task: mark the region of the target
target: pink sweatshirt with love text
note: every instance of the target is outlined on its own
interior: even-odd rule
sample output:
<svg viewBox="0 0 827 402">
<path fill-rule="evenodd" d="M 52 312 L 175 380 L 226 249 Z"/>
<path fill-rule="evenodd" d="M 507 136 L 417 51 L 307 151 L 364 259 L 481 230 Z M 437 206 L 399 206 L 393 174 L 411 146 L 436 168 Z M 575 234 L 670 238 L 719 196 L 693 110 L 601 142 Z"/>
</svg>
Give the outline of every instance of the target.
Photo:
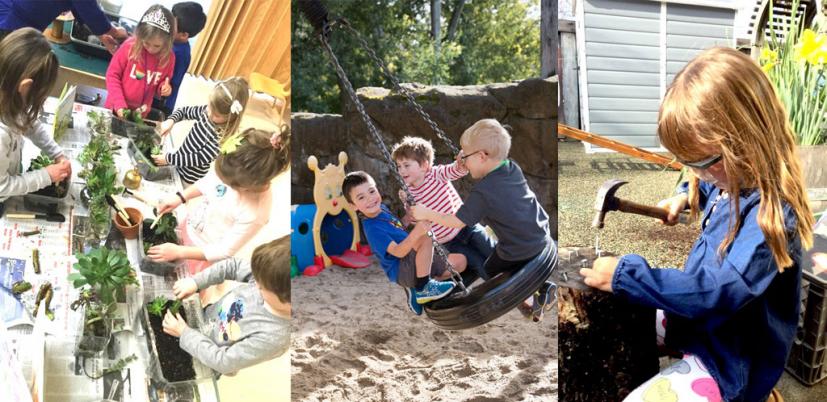
<svg viewBox="0 0 827 402">
<path fill-rule="evenodd" d="M 136 109 L 146 105 L 143 117 L 148 114 L 152 104 L 153 97 L 157 92 L 160 96 L 160 89 L 165 80 L 171 77 L 174 69 L 175 61 L 174 53 L 170 53 L 169 59 L 165 65 L 160 65 L 160 54 L 152 55 L 144 48 L 136 60 L 129 60 L 129 53 L 136 38 L 132 37 L 122 44 L 113 56 L 106 73 L 106 84 L 108 93 L 105 107 L 115 111 L 123 108 Z"/>
</svg>

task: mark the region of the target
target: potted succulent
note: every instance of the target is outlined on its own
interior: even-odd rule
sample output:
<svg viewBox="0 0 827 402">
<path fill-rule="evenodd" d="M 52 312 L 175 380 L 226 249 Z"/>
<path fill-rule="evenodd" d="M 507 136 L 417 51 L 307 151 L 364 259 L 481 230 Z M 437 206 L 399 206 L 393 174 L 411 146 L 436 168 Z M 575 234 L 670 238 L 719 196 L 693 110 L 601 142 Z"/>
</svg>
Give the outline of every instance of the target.
<svg viewBox="0 0 827 402">
<path fill-rule="evenodd" d="M 81 289 L 80 298 L 70 306 L 75 310 L 80 307 L 84 307 L 81 332 L 77 350 L 81 353 L 95 353 L 101 351 L 105 347 L 111 332 L 111 320 L 118 300 L 125 300 L 125 290 L 128 285 L 137 285 L 136 273 L 130 265 L 126 254 L 122 251 L 101 247 L 84 254 L 76 254 L 78 261 L 72 267 L 77 271 L 70 274 L 67 278 L 75 288 Z"/>
<path fill-rule="evenodd" d="M 46 187 L 32 193 L 32 194 L 59 199 L 65 198 L 69 191 L 70 180 L 66 179 L 58 183 L 53 183 Z M 42 154 L 31 160 L 30 165 L 27 171 L 33 171 L 44 168 L 54 163 L 54 162 L 47 154 Z"/>
<path fill-rule="evenodd" d="M 112 132 L 117 135 L 130 138 L 143 136 L 149 134 L 154 134 L 155 131 L 153 126 L 147 124 L 142 117 L 140 110 L 125 109 L 123 118 L 115 117 L 112 121 Z"/>
</svg>

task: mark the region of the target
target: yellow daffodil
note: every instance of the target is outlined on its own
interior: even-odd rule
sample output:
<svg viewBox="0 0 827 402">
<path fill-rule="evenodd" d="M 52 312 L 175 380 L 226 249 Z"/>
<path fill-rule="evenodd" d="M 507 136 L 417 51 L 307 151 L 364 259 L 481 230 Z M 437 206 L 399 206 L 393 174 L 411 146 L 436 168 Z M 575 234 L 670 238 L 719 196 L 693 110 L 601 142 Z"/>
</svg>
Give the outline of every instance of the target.
<svg viewBox="0 0 827 402">
<path fill-rule="evenodd" d="M 813 65 L 821 65 L 827 62 L 827 35 L 823 34 L 817 34 L 813 30 L 805 29 L 795 47 L 795 53 L 794 58 L 796 62 L 801 63 L 807 62 Z"/>
<path fill-rule="evenodd" d="M 761 51 L 759 58 L 761 65 L 762 70 L 768 73 L 777 63 L 778 59 L 778 52 L 773 50 L 768 47 L 764 47 Z"/>
</svg>

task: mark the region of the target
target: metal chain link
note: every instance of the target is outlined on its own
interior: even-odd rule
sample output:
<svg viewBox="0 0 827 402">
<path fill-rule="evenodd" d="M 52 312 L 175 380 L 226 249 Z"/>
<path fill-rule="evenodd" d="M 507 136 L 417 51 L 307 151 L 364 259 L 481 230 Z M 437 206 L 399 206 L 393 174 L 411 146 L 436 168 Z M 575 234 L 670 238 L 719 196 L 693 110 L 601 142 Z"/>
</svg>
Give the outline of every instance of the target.
<svg viewBox="0 0 827 402">
<path fill-rule="evenodd" d="M 317 35 L 330 59 L 330 61 L 343 85 L 345 90 L 355 106 L 361 118 L 366 125 L 373 140 L 380 149 L 388 164 L 391 165 L 391 172 L 398 183 L 405 193 L 409 201 L 413 201 L 414 197 L 405 183 L 400 173 L 399 173 L 388 149 L 368 115 L 362 103 L 358 98 L 352 85 L 329 44 L 325 35 Z M 448 258 L 447 250 L 439 243 L 432 231 L 428 231 L 428 235 L 439 257 L 443 259 L 456 284 L 461 288 L 462 292 L 467 293 L 468 291 L 465 286 L 460 275 L 454 269 Z"/>
<path fill-rule="evenodd" d="M 428 123 L 431 128 L 436 134 L 450 149 L 454 158 L 459 153 L 459 149 L 455 146 L 453 142 L 439 126 L 432 120 L 430 116 L 415 99 L 412 93 L 401 85 L 396 77 L 376 54 L 374 50 L 370 47 L 360 33 L 353 28 L 345 19 L 340 19 L 338 25 L 343 27 L 354 36 L 357 41 L 373 61 L 383 72 L 386 77 L 393 85 L 395 89 L 405 96 L 410 106 L 414 108 L 421 118 Z"/>
</svg>

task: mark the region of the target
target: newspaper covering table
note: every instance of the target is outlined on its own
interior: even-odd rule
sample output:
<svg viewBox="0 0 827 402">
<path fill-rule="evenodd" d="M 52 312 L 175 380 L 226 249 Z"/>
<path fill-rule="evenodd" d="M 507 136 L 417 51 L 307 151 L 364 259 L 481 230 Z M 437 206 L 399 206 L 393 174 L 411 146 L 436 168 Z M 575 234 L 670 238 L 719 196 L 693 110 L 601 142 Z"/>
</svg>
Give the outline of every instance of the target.
<svg viewBox="0 0 827 402">
<path fill-rule="evenodd" d="M 40 219 L 9 219 L 4 215 L 0 220 L 0 300 L 5 327 L 0 352 L 13 358 L 6 359 L 3 373 L 12 372 L 6 383 L 19 385 L 18 372 L 35 391 L 36 401 L 91 401 L 110 400 L 121 401 L 196 400 L 205 402 L 218 401 L 215 379 L 198 383 L 194 388 L 169 388 L 157 383 L 148 376 L 149 356 L 146 334 L 139 321 L 143 300 L 142 285 L 151 288 L 170 287 L 175 278 L 163 278 L 140 273 L 139 264 L 143 252 L 137 240 L 124 240 L 117 235 L 108 237 L 107 246 L 124 249 L 138 274 L 140 286 L 128 288 L 126 303 L 118 303 L 118 316 L 125 318 L 117 321 L 107 351 L 91 359 L 75 356 L 76 338 L 81 330 L 81 312 L 71 310 L 69 306 L 79 295 L 66 278 L 77 260 L 74 254 L 89 244 L 81 227 L 87 224 L 88 212 L 80 201 L 80 192 L 85 183 L 77 175 L 82 169 L 76 159 L 90 139 L 86 115 L 91 110 L 108 113 L 105 109 L 75 104 L 73 110 L 73 126 L 65 132 L 59 142 L 67 156 L 72 160 L 72 175 L 69 193 L 55 210 L 66 218 L 64 222 L 50 222 Z M 34 300 L 40 285 L 48 281 L 53 285 L 54 295 L 50 306 L 54 313 L 54 320 L 44 319 L 40 313 L 37 319 L 33 318 Z M 143 182 L 140 192 L 152 200 L 181 189 L 181 181 L 176 173 L 166 182 Z M 114 137 L 120 147 L 114 158 L 121 178 L 133 164 L 126 152 L 128 139 Z M 31 197 L 13 197 L 6 202 L 6 211 L 31 211 Z M 96 378 L 117 360 L 134 354 L 137 358 L 120 371 Z M 145 217 L 153 217 L 152 207 L 129 197 L 124 197 L 123 204 L 140 209 Z M 23 150 L 23 167 L 41 151 L 27 140 Z M 24 278 L 32 284 L 32 289 L 20 295 L 12 295 L 12 284 Z M 32 249 L 38 249 L 41 273 L 35 274 L 32 262 Z M 53 110 L 58 100 L 51 98 L 46 105 L 45 110 Z M 172 150 L 171 136 L 166 136 L 165 150 Z M 28 400 L 16 393 L 14 387 L 11 400 Z M 55 116 L 46 114 L 46 123 Z M 186 275 L 185 270 L 178 270 L 177 275 Z"/>
</svg>

